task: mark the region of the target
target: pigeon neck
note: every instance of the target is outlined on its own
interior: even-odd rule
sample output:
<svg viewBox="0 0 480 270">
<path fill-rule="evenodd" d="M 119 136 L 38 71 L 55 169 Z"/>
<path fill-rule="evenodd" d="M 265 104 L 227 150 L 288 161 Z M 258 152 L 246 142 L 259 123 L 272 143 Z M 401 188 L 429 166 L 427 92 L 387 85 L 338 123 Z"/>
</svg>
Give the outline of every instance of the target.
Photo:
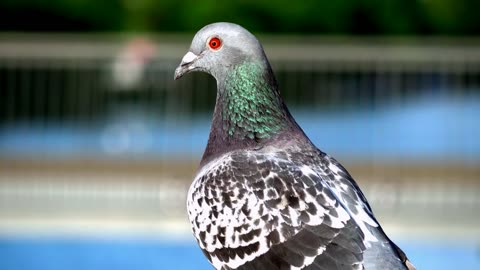
<svg viewBox="0 0 480 270">
<path fill-rule="evenodd" d="M 288 111 L 278 92 L 275 78 L 268 62 L 262 63 L 253 63 L 249 62 L 238 65 L 228 72 L 224 80 L 219 80 L 216 103 L 209 140 L 202 161 L 204 163 L 222 154 L 238 149 L 247 149 L 259 147 L 275 139 L 286 130 L 298 127 Z"/>
<path fill-rule="evenodd" d="M 234 68 L 227 76 L 225 80 L 225 84 L 219 93 L 220 102 L 216 104 L 222 106 L 220 111 L 223 123 L 222 130 L 226 136 L 241 139 L 265 139 L 271 137 L 285 126 L 285 114 L 283 106 L 283 102 L 278 94 L 276 82 L 270 68 L 258 63 L 244 63 Z"/>
</svg>

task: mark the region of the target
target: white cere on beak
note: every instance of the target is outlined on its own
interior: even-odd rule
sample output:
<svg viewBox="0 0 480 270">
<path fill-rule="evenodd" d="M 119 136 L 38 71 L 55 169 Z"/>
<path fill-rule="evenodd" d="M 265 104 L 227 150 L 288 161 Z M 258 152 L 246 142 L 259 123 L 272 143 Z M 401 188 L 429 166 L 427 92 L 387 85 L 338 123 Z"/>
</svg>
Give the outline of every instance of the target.
<svg viewBox="0 0 480 270">
<path fill-rule="evenodd" d="M 193 63 L 198 57 L 199 56 L 195 54 L 189 51 L 189 52 L 186 53 L 182 59 L 180 65 L 176 68 L 174 76 L 175 81 L 176 80 L 183 76 L 183 75 L 187 73 L 195 68 L 193 64 Z"/>
<path fill-rule="evenodd" d="M 194 61 L 198 56 L 195 54 L 189 51 L 190 52 L 186 53 L 182 59 L 181 64 L 184 65 L 188 64 Z"/>
</svg>

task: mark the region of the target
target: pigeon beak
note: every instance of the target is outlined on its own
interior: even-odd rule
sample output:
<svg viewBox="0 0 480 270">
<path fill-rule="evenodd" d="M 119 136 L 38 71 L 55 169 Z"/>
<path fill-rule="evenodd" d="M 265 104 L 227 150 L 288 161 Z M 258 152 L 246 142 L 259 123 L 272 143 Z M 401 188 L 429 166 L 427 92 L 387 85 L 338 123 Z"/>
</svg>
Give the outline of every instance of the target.
<svg viewBox="0 0 480 270">
<path fill-rule="evenodd" d="M 179 66 L 176 68 L 174 78 L 176 80 L 180 78 L 185 74 L 192 70 L 195 67 L 191 65 L 193 64 L 198 57 L 197 55 L 189 51 L 184 56 Z"/>
</svg>

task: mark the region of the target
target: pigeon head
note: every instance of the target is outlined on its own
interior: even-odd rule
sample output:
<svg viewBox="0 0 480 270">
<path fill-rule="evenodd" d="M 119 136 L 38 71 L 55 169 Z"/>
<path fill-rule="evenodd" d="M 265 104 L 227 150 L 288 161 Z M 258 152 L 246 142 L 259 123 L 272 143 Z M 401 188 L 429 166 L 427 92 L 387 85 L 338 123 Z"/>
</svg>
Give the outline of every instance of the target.
<svg viewBox="0 0 480 270">
<path fill-rule="evenodd" d="M 261 45 L 257 39 L 249 32 L 240 26 L 232 23 L 214 23 L 204 27 L 196 34 L 188 51 L 175 71 L 175 80 L 192 71 L 202 71 L 210 74 L 217 80 L 217 96 L 209 139 L 202 160 L 202 164 L 224 153 L 238 149 L 256 149 L 269 143 L 280 142 L 285 138 L 304 137 L 303 133 L 289 113 L 279 93 L 275 77 Z"/>
<path fill-rule="evenodd" d="M 223 81 L 228 72 L 237 65 L 246 62 L 254 61 L 261 65 L 268 65 L 262 46 L 256 38 L 248 31 L 239 25 L 231 23 L 220 22 L 211 24 L 206 26 L 196 33 L 191 44 L 190 48 L 175 71 L 175 80 L 190 72 L 199 71 L 209 73 L 219 82 Z"/>
</svg>

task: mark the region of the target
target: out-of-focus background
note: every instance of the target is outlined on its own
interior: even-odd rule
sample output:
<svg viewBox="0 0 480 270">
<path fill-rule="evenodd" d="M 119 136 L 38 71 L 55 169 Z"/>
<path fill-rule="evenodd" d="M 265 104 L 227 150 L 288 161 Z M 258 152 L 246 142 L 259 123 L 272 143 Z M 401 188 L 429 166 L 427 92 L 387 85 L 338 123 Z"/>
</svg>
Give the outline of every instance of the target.
<svg viewBox="0 0 480 270">
<path fill-rule="evenodd" d="M 216 92 L 215 80 L 204 74 L 193 74 L 173 82 L 174 69 L 188 48 L 194 33 L 206 24 L 217 21 L 229 21 L 239 23 L 255 33 L 263 44 L 277 76 L 282 94 L 296 119 L 319 148 L 340 160 L 358 181 L 385 230 L 404 250 L 418 269 L 480 269 L 480 15 L 480 2 L 475 0 L 406 1 L 402 0 L 324 1 L 306 1 L 299 3 L 288 1 L 158 1 L 152 0 L 16 1 L 2 0 L 0 4 L 0 269 L 211 269 L 191 236 L 185 208 L 186 193 L 206 143 Z"/>
</svg>

